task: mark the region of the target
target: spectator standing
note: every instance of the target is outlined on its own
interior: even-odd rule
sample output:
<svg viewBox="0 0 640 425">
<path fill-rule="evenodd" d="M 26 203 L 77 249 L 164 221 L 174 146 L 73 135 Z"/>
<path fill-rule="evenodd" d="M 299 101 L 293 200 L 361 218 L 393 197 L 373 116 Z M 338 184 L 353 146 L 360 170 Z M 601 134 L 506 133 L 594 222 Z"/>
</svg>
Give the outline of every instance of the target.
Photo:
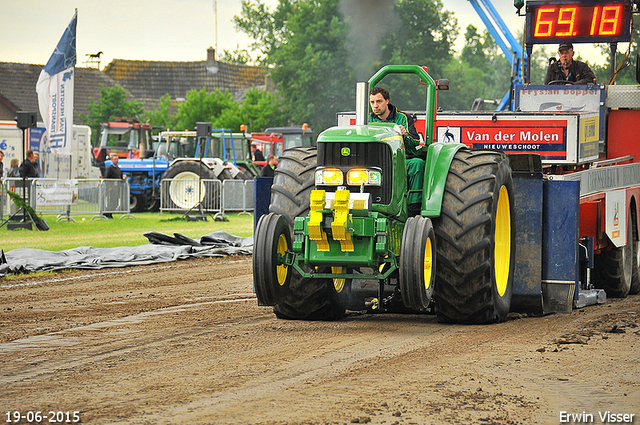
<svg viewBox="0 0 640 425">
<path fill-rule="evenodd" d="M 34 150 L 33 156 L 34 154 L 34 159 L 33 161 L 34 165 L 37 175 L 37 177 L 41 177 L 41 170 L 39 162 L 39 152 L 35 151 Z"/>
<path fill-rule="evenodd" d="M 34 153 L 30 148 L 26 153 L 26 158 L 20 166 L 20 177 L 27 178 L 37 178 L 38 176 L 37 171 L 34 164 Z"/>
<path fill-rule="evenodd" d="M 108 179 L 126 179 L 126 177 L 118 166 L 119 158 L 116 153 L 111 154 L 111 159 L 112 163 L 106 168 L 104 177 Z"/>
<path fill-rule="evenodd" d="M 117 154 L 111 153 L 111 159 L 112 163 L 106 168 L 104 176 L 105 179 L 109 179 L 126 180 L 127 176 L 123 174 L 122 170 L 118 166 L 119 158 Z M 106 195 L 107 195 L 106 202 L 107 210 L 112 210 L 117 207 L 117 204 L 121 196 L 120 185 L 116 184 L 112 185 L 111 184 L 107 186 Z M 103 215 L 108 218 L 113 218 L 111 213 L 108 212 Z"/>
<path fill-rule="evenodd" d="M 264 177 L 274 177 L 277 164 L 277 159 L 275 155 L 272 154 L 267 156 L 267 163 L 263 168 L 261 172 L 261 176 Z"/>
<path fill-rule="evenodd" d="M 6 177 L 20 177 L 20 171 L 19 162 L 17 158 L 13 158 L 10 162 L 10 167 L 7 172 Z"/>
<path fill-rule="evenodd" d="M 4 169 L 3 170 L 4 164 L 3 166 L 4 152 L 2 151 L 0 151 L 0 179 L 4 178 L 3 177 Z"/>
</svg>

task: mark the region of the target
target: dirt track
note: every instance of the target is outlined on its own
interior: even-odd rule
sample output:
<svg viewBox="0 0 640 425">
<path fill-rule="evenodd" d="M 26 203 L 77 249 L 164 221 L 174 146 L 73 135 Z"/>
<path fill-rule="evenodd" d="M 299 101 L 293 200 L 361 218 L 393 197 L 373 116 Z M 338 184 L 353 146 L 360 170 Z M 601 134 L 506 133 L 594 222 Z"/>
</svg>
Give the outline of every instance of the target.
<svg viewBox="0 0 640 425">
<path fill-rule="evenodd" d="M 488 326 L 443 325 L 430 315 L 378 315 L 354 313 L 340 322 L 307 322 L 278 320 L 269 307 L 259 307 L 252 292 L 251 256 L 189 260 L 153 266 L 59 273 L 36 279 L 28 276 L 21 281 L 0 279 L 0 420 L 7 421 L 7 411 L 40 412 L 48 419 L 49 411 L 79 411 L 81 423 L 186 424 L 322 424 L 326 423 L 419 424 L 557 424 L 569 414 L 592 414 L 592 423 L 601 423 L 599 413 L 634 414 L 633 423 L 640 423 L 640 327 L 640 296 L 610 300 L 603 306 L 590 307 L 565 315 L 538 317 L 511 316 L 506 323 Z"/>
</svg>

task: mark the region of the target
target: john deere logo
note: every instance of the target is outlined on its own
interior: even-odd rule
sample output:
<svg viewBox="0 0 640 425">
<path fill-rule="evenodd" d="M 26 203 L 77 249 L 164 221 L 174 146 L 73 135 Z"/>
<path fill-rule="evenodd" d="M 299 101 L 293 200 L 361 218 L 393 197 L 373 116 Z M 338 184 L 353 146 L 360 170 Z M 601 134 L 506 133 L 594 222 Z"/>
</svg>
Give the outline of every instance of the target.
<svg viewBox="0 0 640 425">
<path fill-rule="evenodd" d="M 343 147 L 341 150 L 341 155 L 346 157 L 350 155 L 350 148 L 346 147 Z"/>
</svg>

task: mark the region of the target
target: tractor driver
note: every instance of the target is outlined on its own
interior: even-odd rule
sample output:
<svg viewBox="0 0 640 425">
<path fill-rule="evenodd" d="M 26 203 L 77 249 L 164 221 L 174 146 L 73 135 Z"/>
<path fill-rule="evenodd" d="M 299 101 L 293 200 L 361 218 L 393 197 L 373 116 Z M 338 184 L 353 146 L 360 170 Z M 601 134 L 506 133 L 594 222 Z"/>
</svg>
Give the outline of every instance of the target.
<svg viewBox="0 0 640 425">
<path fill-rule="evenodd" d="M 415 128 L 413 117 L 402 112 L 389 102 L 390 98 L 388 90 L 382 87 L 375 87 L 370 90 L 370 97 L 369 99 L 372 112 L 369 116 L 369 122 L 387 122 L 397 124 L 400 128 L 401 133 L 403 137 L 406 159 L 408 186 L 409 190 L 417 190 L 420 192 L 410 193 L 408 201 L 409 216 L 419 215 L 422 207 L 422 193 L 425 167 L 425 163 L 424 159 L 420 158 L 416 149 L 420 142 L 419 136 Z"/>
</svg>

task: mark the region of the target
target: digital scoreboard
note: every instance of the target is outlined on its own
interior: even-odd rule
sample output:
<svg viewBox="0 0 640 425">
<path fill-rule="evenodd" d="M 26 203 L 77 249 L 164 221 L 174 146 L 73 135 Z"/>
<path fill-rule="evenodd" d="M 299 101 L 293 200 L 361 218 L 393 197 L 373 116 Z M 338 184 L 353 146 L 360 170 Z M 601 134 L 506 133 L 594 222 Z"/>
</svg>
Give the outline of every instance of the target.
<svg viewBox="0 0 640 425">
<path fill-rule="evenodd" d="M 630 22 L 631 18 L 631 5 L 629 0 L 613 0 L 609 1 L 595 0 L 553 1 L 545 0 L 528 0 L 526 4 L 526 44 L 551 44 L 564 42 L 581 43 L 603 43 L 628 42 L 631 38 Z"/>
</svg>

